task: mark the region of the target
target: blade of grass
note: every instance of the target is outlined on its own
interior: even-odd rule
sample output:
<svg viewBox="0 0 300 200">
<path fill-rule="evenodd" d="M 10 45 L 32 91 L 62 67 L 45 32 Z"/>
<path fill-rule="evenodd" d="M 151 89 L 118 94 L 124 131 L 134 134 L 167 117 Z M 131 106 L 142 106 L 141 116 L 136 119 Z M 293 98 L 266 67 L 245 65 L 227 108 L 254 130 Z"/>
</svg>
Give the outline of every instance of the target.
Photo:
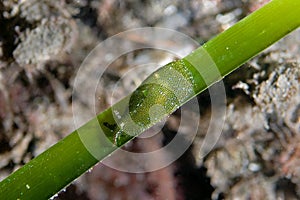
<svg viewBox="0 0 300 200">
<path fill-rule="evenodd" d="M 127 142 L 179 107 L 213 83 L 217 81 L 269 46 L 295 29 L 300 26 L 300 0 L 274 0 L 242 20 L 181 60 L 170 63 L 152 74 L 132 95 L 125 98 L 90 121 L 80 128 L 69 135 L 2 181 L 0 185 L 0 199 L 48 199 L 59 191 L 102 159 Z M 175 94 L 167 88 L 178 88 L 178 80 L 172 79 L 178 73 L 187 80 L 187 85 L 191 85 L 193 89 L 183 93 Z M 155 118 L 150 119 L 148 114 L 152 105 L 162 105 L 165 111 L 154 113 Z M 120 111 L 126 127 L 121 129 L 118 125 L 114 111 Z M 217 67 L 217 71 L 213 69 L 213 65 Z"/>
</svg>

